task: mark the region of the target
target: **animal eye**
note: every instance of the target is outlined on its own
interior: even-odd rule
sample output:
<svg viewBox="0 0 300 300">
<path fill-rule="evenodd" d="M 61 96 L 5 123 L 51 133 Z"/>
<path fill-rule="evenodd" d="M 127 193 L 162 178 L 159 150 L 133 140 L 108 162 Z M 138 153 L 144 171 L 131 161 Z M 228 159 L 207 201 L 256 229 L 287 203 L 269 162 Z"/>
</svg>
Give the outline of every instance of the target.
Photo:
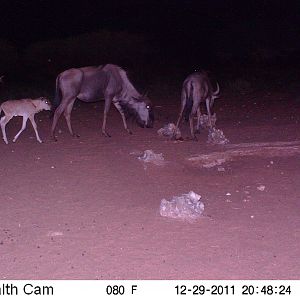
<svg viewBox="0 0 300 300">
<path fill-rule="evenodd" d="M 148 109 L 150 109 L 150 106 L 148 105 L 145 107 Z"/>
</svg>

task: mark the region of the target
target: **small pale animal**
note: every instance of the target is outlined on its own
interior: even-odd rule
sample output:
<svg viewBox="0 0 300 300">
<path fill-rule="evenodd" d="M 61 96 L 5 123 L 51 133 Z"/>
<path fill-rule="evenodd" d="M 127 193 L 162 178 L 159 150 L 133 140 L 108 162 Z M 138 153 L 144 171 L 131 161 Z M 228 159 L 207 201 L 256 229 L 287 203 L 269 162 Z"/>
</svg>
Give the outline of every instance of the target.
<svg viewBox="0 0 300 300">
<path fill-rule="evenodd" d="M 34 115 L 39 112 L 43 110 L 51 110 L 51 106 L 50 101 L 43 97 L 39 97 L 41 98 L 33 99 L 9 100 L 1 104 L 0 109 L 0 114 L 3 109 L 4 115 L 0 120 L 0 122 L 4 143 L 8 144 L 5 128 L 7 123 L 15 116 L 22 116 L 23 118 L 22 128 L 21 129 L 14 138 L 12 142 L 15 142 L 23 130 L 25 130 L 28 118 L 29 118 L 34 129 L 38 142 L 42 143 L 37 130 L 37 126 L 34 119 Z"/>
</svg>

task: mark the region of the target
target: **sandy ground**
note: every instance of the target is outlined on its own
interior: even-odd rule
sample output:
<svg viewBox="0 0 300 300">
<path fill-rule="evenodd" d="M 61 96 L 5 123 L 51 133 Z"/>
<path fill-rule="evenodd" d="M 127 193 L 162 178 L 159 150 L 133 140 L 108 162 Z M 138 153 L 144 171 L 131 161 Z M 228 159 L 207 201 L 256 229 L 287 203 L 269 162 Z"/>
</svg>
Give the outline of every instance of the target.
<svg viewBox="0 0 300 300">
<path fill-rule="evenodd" d="M 197 142 L 191 141 L 175 142 L 158 136 L 156 131 L 165 124 L 176 121 L 179 106 L 179 99 L 153 99 L 158 118 L 153 129 L 142 129 L 130 123 L 134 135 L 128 135 L 122 127 L 121 116 L 112 108 L 108 121 L 108 130 L 113 137 L 105 139 L 100 132 L 103 103 L 77 105 L 72 115 L 73 125 L 80 137 L 72 138 L 67 131 L 64 118 L 59 121 L 58 142 L 51 141 L 49 136 L 50 122 L 46 113 L 40 113 L 36 118 L 43 144 L 37 142 L 30 124 L 15 144 L 0 144 L 1 155 L 0 264 L 0 279 L 300 279 L 300 183 L 300 164 L 299 153 L 278 155 L 241 156 L 213 168 L 205 168 L 188 160 L 192 156 L 227 150 L 220 146 L 207 146 L 207 132 L 203 130 Z M 225 95 L 216 101 L 217 127 L 223 130 L 231 144 L 289 142 L 300 140 L 300 99 L 293 94 L 275 92 L 235 97 Z M 205 206 L 204 215 L 195 223 L 184 222 L 159 216 L 160 199 L 169 199 L 192 190 L 201 195 Z M 161 166 L 146 164 L 138 160 L 136 154 L 150 148 L 156 153 L 162 153 L 167 163 Z M 14 118 L 7 126 L 7 134 L 10 141 L 21 125 L 21 119 Z M 182 124 L 183 136 L 188 137 L 188 124 Z"/>
</svg>

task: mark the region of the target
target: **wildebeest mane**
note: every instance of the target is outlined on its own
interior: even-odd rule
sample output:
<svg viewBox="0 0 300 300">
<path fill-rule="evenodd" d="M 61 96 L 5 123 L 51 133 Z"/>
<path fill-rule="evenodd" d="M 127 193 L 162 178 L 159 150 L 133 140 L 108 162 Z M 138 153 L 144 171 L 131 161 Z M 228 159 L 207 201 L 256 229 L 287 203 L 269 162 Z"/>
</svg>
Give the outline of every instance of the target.
<svg viewBox="0 0 300 300">
<path fill-rule="evenodd" d="M 131 119 L 135 121 L 139 121 L 140 120 L 136 105 L 137 103 L 141 103 L 144 102 L 144 98 L 135 88 L 132 84 L 128 77 L 128 76 L 125 70 L 118 66 L 112 65 L 114 66 L 108 65 L 106 65 L 105 68 L 107 71 L 112 72 L 111 74 L 116 78 L 122 81 L 122 90 L 119 96 L 122 100 L 118 102 L 120 106 L 127 119 Z"/>
<path fill-rule="evenodd" d="M 123 89 L 122 93 L 124 93 L 127 95 L 122 95 L 125 99 L 126 97 L 127 96 L 132 97 L 139 101 L 141 97 L 141 95 L 135 88 L 130 81 L 127 74 L 123 69 L 119 67 L 119 74 L 123 82 Z"/>
<path fill-rule="evenodd" d="M 122 90 L 119 96 L 123 99 L 126 100 L 130 101 L 131 96 L 132 97 L 136 99 L 140 99 L 141 95 L 135 88 L 130 81 L 127 74 L 125 70 L 118 66 L 110 64 L 107 64 L 101 69 L 111 76 L 116 80 L 118 84 L 122 85 Z"/>
<path fill-rule="evenodd" d="M 127 120 L 130 119 L 134 121 L 138 119 L 139 119 L 137 110 L 131 105 L 127 102 L 128 103 L 122 102 L 119 103 L 124 114 Z"/>
</svg>

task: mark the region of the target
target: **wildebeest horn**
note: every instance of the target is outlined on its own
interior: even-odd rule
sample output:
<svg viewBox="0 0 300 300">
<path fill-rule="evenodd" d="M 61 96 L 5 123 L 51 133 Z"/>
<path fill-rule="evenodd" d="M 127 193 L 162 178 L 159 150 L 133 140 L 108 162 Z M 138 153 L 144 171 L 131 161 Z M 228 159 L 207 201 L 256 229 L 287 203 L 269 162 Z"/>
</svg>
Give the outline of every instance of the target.
<svg viewBox="0 0 300 300">
<path fill-rule="evenodd" d="M 4 76 L 3 74 L 1 77 L 0 75 L 0 82 L 4 81 L 2 80 Z"/>
<path fill-rule="evenodd" d="M 220 90 L 218 82 L 217 84 L 217 90 L 214 92 L 212 93 L 215 95 L 219 94 Z"/>
</svg>

